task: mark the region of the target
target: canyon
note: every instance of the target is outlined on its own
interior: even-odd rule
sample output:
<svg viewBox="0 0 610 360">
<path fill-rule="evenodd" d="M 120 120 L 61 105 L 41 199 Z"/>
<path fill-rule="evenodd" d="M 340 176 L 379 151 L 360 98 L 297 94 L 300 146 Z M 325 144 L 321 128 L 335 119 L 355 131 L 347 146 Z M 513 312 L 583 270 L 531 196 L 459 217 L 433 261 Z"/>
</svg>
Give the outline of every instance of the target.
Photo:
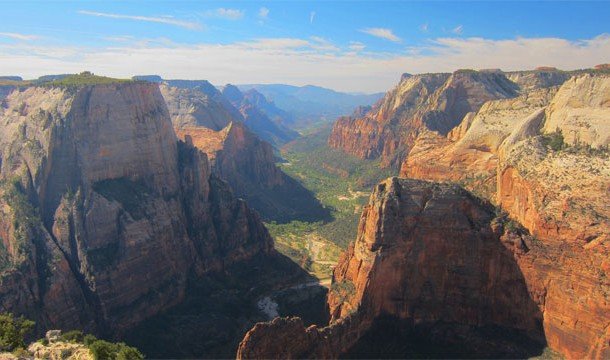
<svg viewBox="0 0 610 360">
<path fill-rule="evenodd" d="M 381 165 L 398 169 L 402 178 L 391 178 L 377 185 L 360 219 L 357 236 L 335 268 L 328 302 L 331 318 L 329 326 L 304 326 L 298 318 L 282 318 L 255 326 L 241 342 L 237 358 L 285 357 L 310 358 L 413 356 L 452 357 L 526 357 L 540 355 L 545 346 L 568 358 L 607 358 L 610 354 L 609 217 L 606 201 L 610 186 L 610 166 L 608 159 L 609 77 L 605 71 L 590 70 L 568 73 L 545 69 L 528 72 L 461 71 L 451 74 L 405 75 L 377 106 L 337 120 L 329 139 L 329 145 L 365 159 L 381 158 Z"/>
<path fill-rule="evenodd" d="M 165 102 L 156 84 L 137 82 L 112 82 L 80 86 L 31 86 L 12 91 L 2 100 L 0 134 L 2 213 L 0 224 L 2 270 L 0 281 L 0 303 L 4 310 L 24 315 L 36 321 L 38 328 L 80 329 L 102 335 L 119 334 L 148 318 L 180 303 L 185 297 L 188 282 L 258 257 L 271 258 L 278 256 L 273 249 L 273 241 L 256 213 L 234 196 L 229 186 L 212 172 L 206 154 L 176 137 Z"/>
<path fill-rule="evenodd" d="M 161 91 L 167 103 L 175 130 L 179 138 L 186 139 L 208 155 L 213 172 L 230 184 L 236 195 L 243 198 L 267 220 L 282 222 L 298 219 L 305 221 L 329 220 L 329 211 L 323 207 L 310 191 L 277 167 L 274 149 L 270 143 L 261 139 L 251 126 L 262 119 L 263 126 L 254 126 L 255 129 L 265 128 L 264 124 L 274 124 L 262 111 L 250 104 L 248 100 L 249 96 L 254 96 L 254 90 L 243 96 L 236 87 L 226 86 L 223 92 L 231 94 L 228 98 L 210 85 L 203 90 L 201 85 L 190 87 L 172 81 L 161 85 Z M 228 99 L 238 99 L 239 111 Z M 258 102 L 268 103 L 259 93 Z M 255 120 L 243 114 L 254 114 Z"/>
<path fill-rule="evenodd" d="M 459 70 L 454 73 L 403 75 L 396 87 L 374 106 L 362 106 L 336 121 L 324 146 L 317 137 L 302 136 L 284 126 L 295 119 L 254 89 L 243 90 L 229 84 L 220 90 L 206 81 L 166 80 L 153 76 L 121 81 L 85 73 L 30 83 L 5 79 L 0 89 L 0 307 L 35 320 L 38 333 L 48 328 L 77 329 L 133 343 L 157 357 L 231 357 L 237 349 L 237 358 L 530 357 L 553 353 L 570 359 L 610 357 L 610 213 L 606 204 L 610 186 L 610 78 L 605 67 L 569 72 L 548 68 L 516 72 Z M 334 268 L 328 295 L 316 279 L 278 252 L 266 227 L 284 235 L 277 247 L 304 268 L 319 260 L 318 270 Z M 338 214 L 349 224 L 348 212 L 359 219 L 356 235 L 349 244 L 336 233 L 324 239 L 325 224 Z M 343 196 L 318 173 L 302 173 L 305 164 L 345 184 L 349 196 Z M 301 252 L 289 226 L 308 228 L 308 249 Z M 274 306 L 275 320 L 255 309 L 261 299 Z M 375 183 L 386 173 L 398 174 L 376 184 L 370 193 L 351 186 Z M 299 163 L 276 164 L 288 150 Z M 324 184 L 315 193 L 303 184 Z M 346 202 L 342 213 L 329 204 Z M 338 261 L 326 257 L 344 250 Z"/>
</svg>

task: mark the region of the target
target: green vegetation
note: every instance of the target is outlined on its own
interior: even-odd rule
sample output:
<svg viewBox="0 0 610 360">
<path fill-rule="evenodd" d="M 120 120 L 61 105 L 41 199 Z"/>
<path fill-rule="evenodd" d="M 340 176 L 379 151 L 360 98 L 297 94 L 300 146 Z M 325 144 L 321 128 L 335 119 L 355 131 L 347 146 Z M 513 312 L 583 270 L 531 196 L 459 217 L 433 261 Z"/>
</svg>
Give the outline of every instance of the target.
<svg viewBox="0 0 610 360">
<path fill-rule="evenodd" d="M 567 144 L 564 142 L 564 138 L 562 133 L 560 129 L 556 129 L 556 131 L 552 133 L 548 134 L 542 135 L 542 141 L 543 145 L 555 151 L 559 151 L 566 148 Z"/>
<path fill-rule="evenodd" d="M 0 316 L 0 352 L 10 351 L 9 352 L 24 350 L 26 346 L 25 341 L 25 336 L 32 331 L 35 323 L 22 317 L 16 318 L 11 314 L 6 313 L 2 313 Z"/>
<path fill-rule="evenodd" d="M 130 79 L 119 79 L 95 75 L 90 72 L 86 71 L 78 74 L 69 75 L 60 79 L 59 79 L 44 83 L 41 85 L 47 86 L 70 87 L 77 87 L 89 85 L 112 84 L 134 82 Z"/>
<path fill-rule="evenodd" d="M 113 343 L 103 340 L 96 339 L 92 336 L 85 337 L 85 344 L 90 350 L 96 360 L 137 360 L 145 358 L 139 350 L 134 347 L 131 347 L 121 342 L 117 343 Z"/>
<path fill-rule="evenodd" d="M 588 156 L 603 157 L 608 157 L 610 154 L 610 150 L 608 146 L 593 147 L 589 144 L 583 143 L 576 139 L 573 145 L 566 143 L 563 135 L 561 129 L 557 128 L 554 133 L 544 134 L 539 137 L 543 145 L 549 149 L 556 152 L 563 151 L 573 154 L 579 154 Z"/>
<path fill-rule="evenodd" d="M 333 220 L 329 222 L 311 222 L 295 221 L 285 224 L 268 223 L 267 226 L 275 239 L 278 250 L 292 259 L 313 275 L 321 279 L 328 278 L 340 254 L 356 236 L 358 223 L 363 206 L 367 203 L 372 186 L 381 180 L 393 175 L 390 169 L 381 169 L 377 161 L 366 161 L 328 147 L 326 143 L 331 127 L 325 127 L 290 143 L 283 148 L 281 154 L 286 161 L 280 165 L 284 172 L 300 182 L 305 187 L 315 194 L 316 198 L 328 209 L 330 209 Z"/>
<path fill-rule="evenodd" d="M 355 294 L 356 289 L 354 283 L 348 280 L 343 280 L 343 281 L 332 284 L 330 291 L 335 294 L 338 298 L 340 303 L 347 301 Z"/>
<path fill-rule="evenodd" d="M 61 334 L 60 339 L 65 342 L 82 343 L 84 338 L 84 334 L 79 330 L 72 330 Z M 88 335 L 91 336 L 93 335 Z"/>
<path fill-rule="evenodd" d="M 14 231 L 14 238 L 17 250 L 16 257 L 12 262 L 18 262 L 29 254 L 31 241 L 36 237 L 36 232 L 41 228 L 41 221 L 37 209 L 33 207 L 29 201 L 24 188 L 19 177 L 14 177 L 0 182 L 0 186 L 3 202 L 10 205 L 13 213 L 12 219 Z M 11 260 L 3 246 L 0 250 L 0 270 L 11 266 Z"/>
<path fill-rule="evenodd" d="M 94 335 L 86 334 L 79 330 L 71 330 L 60 335 L 58 340 L 64 342 L 79 344 L 83 345 L 91 351 L 91 353 L 96 360 L 138 360 L 144 358 L 143 354 L 136 348 L 128 345 L 122 342 L 114 343 L 96 338 Z M 38 341 L 47 347 L 49 345 L 49 341 L 45 338 Z"/>
</svg>

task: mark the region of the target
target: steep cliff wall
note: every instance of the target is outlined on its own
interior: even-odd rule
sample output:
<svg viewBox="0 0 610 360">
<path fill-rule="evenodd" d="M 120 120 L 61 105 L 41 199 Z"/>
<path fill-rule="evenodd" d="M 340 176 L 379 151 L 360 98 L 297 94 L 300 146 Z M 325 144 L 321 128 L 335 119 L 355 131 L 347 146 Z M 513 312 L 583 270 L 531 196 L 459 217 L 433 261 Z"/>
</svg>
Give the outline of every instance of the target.
<svg viewBox="0 0 610 360">
<path fill-rule="evenodd" d="M 530 91 L 515 98 L 490 101 L 484 104 L 478 112 L 467 114 L 461 124 L 445 137 L 435 132 L 429 131 L 423 132 L 416 140 L 413 147 L 402 164 L 400 175 L 404 177 L 441 181 L 458 181 L 470 190 L 489 199 L 495 200 L 496 182 L 496 171 L 498 164 L 498 154 L 501 143 L 515 130 L 527 123 L 531 127 L 534 122 L 539 126 L 544 119 L 544 111 L 557 91 L 556 87 Z"/>
<path fill-rule="evenodd" d="M 348 117 L 340 118 L 335 124 L 329 139 L 330 146 L 366 159 L 372 159 L 381 157 L 383 165 L 399 167 L 402 160 L 409 152 L 419 134 L 424 130 L 430 130 L 445 135 L 461 122 L 464 116 L 469 112 L 477 111 L 486 101 L 513 97 L 517 95 L 517 86 L 506 78 L 502 73 L 462 70 L 451 74 L 442 74 L 404 75 L 396 88 L 386 94 L 383 100 L 370 112 L 365 116 L 360 118 Z"/>
<path fill-rule="evenodd" d="M 225 106 L 216 97 L 224 97 L 219 93 L 214 96 L 203 94 L 199 89 L 181 88 L 162 86 L 161 91 L 169 107 L 174 128 L 179 138 L 184 139 L 188 136 L 194 145 L 207 154 L 211 161 L 212 171 L 230 184 L 237 196 L 242 197 L 267 220 L 285 222 L 297 219 L 309 221 L 317 221 L 329 218 L 329 211 L 323 208 L 317 199 L 299 183 L 282 172 L 276 165 L 276 159 L 272 146 L 267 142 L 262 140 L 241 121 L 235 119 L 231 112 L 224 111 Z M 227 91 L 231 99 L 237 98 L 246 103 L 240 91 L 232 95 L 230 89 L 235 87 L 229 87 Z"/>
<path fill-rule="evenodd" d="M 242 120 L 233 113 L 227 107 L 215 100 L 213 96 L 207 95 L 198 88 L 194 89 L 175 87 L 163 84 L 159 87 L 166 102 L 174 126 L 180 128 L 186 126 L 200 126 L 217 131 L 223 129 L 231 122 Z"/>
<path fill-rule="evenodd" d="M 0 146 L 3 218 L 0 222 L 4 257 L 0 290 L 1 308 L 35 318 L 40 327 L 78 328 L 103 333 L 124 329 L 181 301 L 189 276 L 200 276 L 251 256 L 272 251 L 272 241 L 259 219 L 241 200 L 236 200 L 227 186 L 212 174 L 206 156 L 190 145 L 178 142 L 163 98 L 156 84 L 124 83 L 66 88 L 52 87 L 33 87 L 10 93 L 0 114 Z"/>
<path fill-rule="evenodd" d="M 446 138 L 434 133 L 422 134 L 402 166 L 401 176 L 440 181 L 458 181 L 470 190 L 500 205 L 538 237 L 568 240 L 590 241 L 610 232 L 609 212 L 602 200 L 610 183 L 610 175 L 606 148 L 610 141 L 599 134 L 606 133 L 602 119 L 610 118 L 610 94 L 607 90 L 610 78 L 603 74 L 592 75 L 584 74 L 572 78 L 561 86 L 529 91 L 516 98 L 488 102 L 475 114 L 466 117 L 461 125 Z M 556 134 L 557 128 L 563 135 Z"/>
<path fill-rule="evenodd" d="M 279 320 L 255 327 L 247 334 L 240 347 L 238 358 L 275 357 L 274 352 L 282 348 L 286 357 L 315 357 L 322 354 L 333 358 L 346 353 L 352 356 L 363 356 L 354 350 L 374 323 L 381 318 L 394 318 L 409 329 L 407 339 L 419 331 L 438 348 L 456 346 L 463 351 L 452 355 L 494 357 L 502 356 L 525 357 L 539 354 L 545 344 L 571 358 L 605 358 L 610 352 L 608 299 L 610 285 L 606 279 L 608 270 L 607 251 L 599 248 L 583 257 L 578 246 L 552 244 L 538 240 L 490 206 L 457 186 L 413 180 L 391 178 L 376 187 L 362 216 L 356 241 L 344 255 L 334 272 L 334 282 L 328 301 L 333 320 L 327 328 L 304 328 L 292 320 Z M 383 342 L 393 337 L 393 329 L 376 339 Z M 394 356 L 410 357 L 414 353 L 399 353 Z"/>
<path fill-rule="evenodd" d="M 610 142 L 610 124 L 608 120 L 610 113 L 610 74 L 584 75 L 576 76 L 565 82 L 547 109 L 547 118 L 543 131 L 548 134 L 559 129 L 562 133 L 566 142 L 570 144 L 587 144 L 593 147 L 608 146 Z"/>
</svg>

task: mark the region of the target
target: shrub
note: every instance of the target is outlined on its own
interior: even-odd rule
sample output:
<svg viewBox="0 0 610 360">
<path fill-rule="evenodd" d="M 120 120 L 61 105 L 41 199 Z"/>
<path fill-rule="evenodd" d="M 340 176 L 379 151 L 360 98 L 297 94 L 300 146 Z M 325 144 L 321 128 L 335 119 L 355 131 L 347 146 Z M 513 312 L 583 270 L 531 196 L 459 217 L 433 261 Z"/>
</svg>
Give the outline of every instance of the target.
<svg viewBox="0 0 610 360">
<path fill-rule="evenodd" d="M 84 336 L 83 340 L 83 344 L 87 346 L 89 346 L 94 343 L 94 342 L 98 340 L 94 335 L 88 334 Z"/>
<path fill-rule="evenodd" d="M 14 349 L 12 353 L 14 354 L 13 355 L 19 359 L 28 359 L 32 357 L 30 353 L 25 349 L 21 347 Z"/>
<path fill-rule="evenodd" d="M 33 328 L 35 323 L 22 317 L 16 318 L 11 313 L 6 313 L 4 314 L 0 314 L 0 351 L 13 351 L 19 348 L 25 348 L 26 346 L 24 338 Z"/>
<path fill-rule="evenodd" d="M 555 132 L 549 134 L 543 135 L 542 140 L 543 144 L 548 147 L 552 149 L 554 151 L 558 151 L 563 149 L 566 148 L 566 144 L 564 141 L 564 137 L 560 129 L 558 127 Z"/>
<path fill-rule="evenodd" d="M 82 331 L 78 330 L 74 330 L 63 333 L 61 336 L 61 341 L 71 342 L 82 343 L 83 341 L 83 335 Z"/>
<path fill-rule="evenodd" d="M 88 346 L 91 352 L 96 360 L 107 360 L 111 359 L 122 360 L 138 360 L 144 358 L 143 354 L 138 349 L 129 346 L 124 343 L 112 343 L 102 340 L 96 340 Z"/>
</svg>

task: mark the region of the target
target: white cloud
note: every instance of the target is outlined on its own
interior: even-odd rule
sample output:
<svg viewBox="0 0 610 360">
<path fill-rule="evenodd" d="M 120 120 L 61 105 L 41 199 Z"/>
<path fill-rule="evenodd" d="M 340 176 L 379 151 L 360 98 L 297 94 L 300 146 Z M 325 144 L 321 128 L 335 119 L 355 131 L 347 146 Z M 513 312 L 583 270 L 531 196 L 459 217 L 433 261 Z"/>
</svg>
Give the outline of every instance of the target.
<svg viewBox="0 0 610 360">
<path fill-rule="evenodd" d="M 110 18 L 117 19 L 124 19 L 138 21 L 159 23 L 176 26 L 192 30 L 198 30 L 202 28 L 201 23 L 176 19 L 169 17 L 154 17 L 133 15 L 129 15 L 109 13 L 97 12 L 84 10 L 80 10 L 78 13 L 91 16 Z"/>
<path fill-rule="evenodd" d="M 310 23 L 311 25 L 314 21 L 316 14 L 316 12 L 315 11 L 311 11 L 310 14 Z"/>
<path fill-rule="evenodd" d="M 310 39 L 314 42 L 309 44 L 309 46 L 313 49 L 321 51 L 339 51 L 341 50 L 330 41 L 324 38 L 316 36 L 311 36 Z"/>
<path fill-rule="evenodd" d="M 206 11 L 205 16 L 222 18 L 230 20 L 238 20 L 243 18 L 245 14 L 244 10 L 225 8 L 218 8 L 218 9 Z"/>
<path fill-rule="evenodd" d="M 240 42 L 236 44 L 245 48 L 255 49 L 260 50 L 283 50 L 290 49 L 303 48 L 309 46 L 309 41 L 301 39 L 295 38 L 262 38 L 247 42 Z"/>
<path fill-rule="evenodd" d="M 19 33 L 14 33 L 0 32 L 0 37 L 4 37 L 9 38 L 16 40 L 29 41 L 38 39 L 40 37 L 36 35 L 23 34 Z"/>
<path fill-rule="evenodd" d="M 461 35 L 463 32 L 463 26 L 461 25 L 456 26 L 453 30 L 452 28 L 452 31 L 453 33 L 459 35 Z"/>
<path fill-rule="evenodd" d="M 366 46 L 363 43 L 355 41 L 351 41 L 349 44 L 348 48 L 353 51 L 357 51 L 356 52 L 364 50 Z"/>
<path fill-rule="evenodd" d="M 429 30 L 429 24 L 427 23 L 423 23 L 425 24 L 420 25 L 420 31 L 427 33 Z"/>
<path fill-rule="evenodd" d="M 258 12 L 258 16 L 262 19 L 267 19 L 270 11 L 269 9 L 265 7 L 261 7 Z"/>
<path fill-rule="evenodd" d="M 0 43 L 0 67 L 4 72 L 30 78 L 53 73 L 72 73 L 89 70 L 97 74 L 125 78 L 138 74 L 158 74 L 165 78 L 206 79 L 216 84 L 233 83 L 285 83 L 299 85 L 314 84 L 346 91 L 386 91 L 396 84 L 402 73 L 448 72 L 463 68 L 500 68 L 506 71 L 532 69 L 541 65 L 555 66 L 561 69 L 575 69 L 591 67 L 597 64 L 607 62 L 610 57 L 610 35 L 605 34 L 594 38 L 577 41 L 554 38 L 521 38 L 498 40 L 479 38 L 440 38 L 398 54 L 380 54 L 353 51 L 363 44 L 351 43 L 338 47 L 339 51 L 316 49 L 324 38 L 298 39 L 293 38 L 265 39 L 223 45 L 210 43 L 190 44 L 170 43 L 166 40 L 125 42 L 104 48 L 37 46 L 26 43 Z"/>
<path fill-rule="evenodd" d="M 395 35 L 391 29 L 383 28 L 366 28 L 359 31 L 377 37 L 391 41 L 395 42 L 399 42 L 402 40 L 397 36 Z"/>
</svg>

